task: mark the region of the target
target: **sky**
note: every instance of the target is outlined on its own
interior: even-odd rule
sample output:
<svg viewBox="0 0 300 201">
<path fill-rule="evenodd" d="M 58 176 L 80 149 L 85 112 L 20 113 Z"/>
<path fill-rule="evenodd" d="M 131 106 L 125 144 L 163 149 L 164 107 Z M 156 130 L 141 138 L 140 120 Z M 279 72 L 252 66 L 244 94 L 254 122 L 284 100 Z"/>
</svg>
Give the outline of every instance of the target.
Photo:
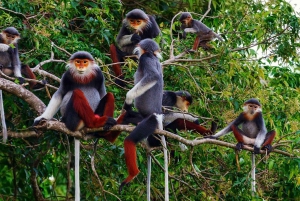
<svg viewBox="0 0 300 201">
<path fill-rule="evenodd" d="M 286 0 L 286 2 L 289 2 L 294 8 L 297 12 L 300 12 L 300 0 Z"/>
</svg>

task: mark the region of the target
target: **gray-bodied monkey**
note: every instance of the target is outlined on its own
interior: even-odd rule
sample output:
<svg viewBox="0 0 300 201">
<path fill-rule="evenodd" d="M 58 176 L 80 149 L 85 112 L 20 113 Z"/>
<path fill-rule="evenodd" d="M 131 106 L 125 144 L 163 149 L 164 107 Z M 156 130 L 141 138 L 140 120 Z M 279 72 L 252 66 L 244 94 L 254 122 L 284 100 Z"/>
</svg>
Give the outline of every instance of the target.
<svg viewBox="0 0 300 201">
<path fill-rule="evenodd" d="M 127 111 L 131 111 L 133 102 L 139 113 L 143 119 L 130 134 L 126 137 L 124 142 L 125 160 L 129 175 L 121 184 L 119 190 L 121 193 L 122 188 L 136 177 L 139 172 L 136 159 L 136 144 L 154 133 L 155 129 L 162 124 L 162 119 L 160 114 L 162 114 L 163 81 L 162 68 L 159 60 L 160 56 L 158 43 L 150 39 L 144 39 L 138 44 L 139 62 L 138 68 L 134 76 L 134 86 L 126 95 L 126 99 L 123 108 Z"/>
<path fill-rule="evenodd" d="M 71 55 L 68 66 L 68 70 L 63 74 L 59 88 L 54 94 L 43 114 L 35 119 L 33 126 L 37 125 L 42 119 L 51 119 L 60 107 L 60 109 L 62 116 L 62 122 L 64 122 L 67 128 L 72 131 L 80 130 L 83 126 L 90 128 L 104 127 L 105 132 L 117 123 L 113 118 L 114 106 L 114 97 L 112 93 L 107 93 L 106 90 L 104 77 L 99 67 L 90 53 L 83 51 L 79 51 Z M 79 140 L 75 139 L 75 200 L 80 200 L 79 181 L 79 155 L 80 145 Z M 109 132 L 103 138 L 113 142 L 120 132 Z"/>
<path fill-rule="evenodd" d="M 204 50 L 208 50 L 211 49 L 211 48 L 208 43 L 209 42 L 215 38 L 217 38 L 221 41 L 223 42 L 224 41 L 221 36 L 217 34 L 214 32 L 204 24 L 198 20 L 194 20 L 189 12 L 183 12 L 180 17 L 179 20 L 181 23 L 181 28 L 183 31 L 183 38 L 186 38 L 186 33 L 194 33 L 197 35 L 192 49 L 189 51 L 197 51 L 198 47 L 201 46 Z"/>
<path fill-rule="evenodd" d="M 148 15 L 143 11 L 139 9 L 134 9 L 127 13 L 125 18 L 122 23 L 122 26 L 120 30 L 116 39 L 117 45 L 112 44 L 110 47 L 110 55 L 113 63 L 123 62 L 125 56 L 129 56 L 134 54 L 133 51 L 137 44 L 142 40 L 148 38 L 152 39 L 158 36 L 160 32 L 159 26 L 157 24 L 154 17 L 150 15 Z M 124 78 L 122 72 L 120 64 L 115 64 L 112 66 L 114 72 L 117 79 L 115 80 L 117 84 L 123 86 L 125 85 L 122 79 Z"/>
<path fill-rule="evenodd" d="M 9 76 L 14 76 L 19 79 L 20 83 L 22 84 L 24 83 L 24 79 L 23 79 L 22 75 L 23 73 L 24 77 L 32 79 L 36 79 L 36 77 L 33 73 L 28 65 L 22 64 L 20 63 L 19 56 L 18 45 L 18 41 L 20 38 L 20 34 L 16 28 L 12 27 L 7 27 L 7 28 L 3 30 L 0 34 L 0 70 L 5 74 Z M 44 87 L 44 85 L 31 81 L 33 82 L 29 82 L 31 90 L 32 89 L 39 89 L 43 87 Z M 43 80 L 43 84 L 47 82 Z"/>
<path fill-rule="evenodd" d="M 254 153 L 259 154 L 261 148 L 266 148 L 270 153 L 273 149 L 271 144 L 276 134 L 275 130 L 267 132 L 262 113 L 262 108 L 260 102 L 256 99 L 252 98 L 244 102 L 243 108 L 244 110 L 238 117 L 222 130 L 211 136 L 206 136 L 209 138 L 214 138 L 212 139 L 218 138 L 232 131 L 235 137 L 238 142 L 236 146 L 236 150 L 241 150 L 244 144 L 254 145 Z M 241 128 L 238 127 L 241 125 Z"/>
</svg>

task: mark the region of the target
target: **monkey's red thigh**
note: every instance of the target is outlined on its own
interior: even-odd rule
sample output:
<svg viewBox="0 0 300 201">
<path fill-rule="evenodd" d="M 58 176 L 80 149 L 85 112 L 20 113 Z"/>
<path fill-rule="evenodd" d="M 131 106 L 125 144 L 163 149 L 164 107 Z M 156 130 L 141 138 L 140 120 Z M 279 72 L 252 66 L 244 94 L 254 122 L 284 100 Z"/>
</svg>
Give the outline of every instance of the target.
<svg viewBox="0 0 300 201">
<path fill-rule="evenodd" d="M 208 130 L 204 127 L 193 122 L 182 119 L 179 119 L 175 120 L 175 121 L 178 126 L 178 128 L 176 129 L 183 130 L 194 130 L 199 133 L 203 135 L 210 133 L 210 130 Z"/>
<path fill-rule="evenodd" d="M 79 117 L 84 121 L 86 127 L 93 128 L 100 127 L 104 125 L 107 119 L 107 117 L 100 117 L 99 115 L 95 115 L 86 98 L 84 94 L 81 90 L 77 89 L 73 91 L 73 93 L 72 98 L 74 110 L 78 113 Z"/>
<path fill-rule="evenodd" d="M 268 146 L 266 145 L 271 145 L 275 137 L 276 133 L 274 130 L 272 131 L 271 131 L 266 134 L 266 138 L 262 146 L 263 147 Z"/>
<path fill-rule="evenodd" d="M 193 46 L 192 50 L 197 51 L 197 50 L 199 46 L 200 40 L 200 36 L 196 36 Z"/>
<path fill-rule="evenodd" d="M 233 125 L 232 124 L 231 128 L 234 135 L 236 139 L 239 143 L 244 143 L 242 132 L 237 126 Z"/>
<path fill-rule="evenodd" d="M 100 102 L 95 112 L 95 114 L 98 114 L 100 116 L 104 116 L 113 117 L 114 113 L 115 106 L 115 102 L 114 95 L 110 92 L 108 92 L 100 101 Z"/>
</svg>

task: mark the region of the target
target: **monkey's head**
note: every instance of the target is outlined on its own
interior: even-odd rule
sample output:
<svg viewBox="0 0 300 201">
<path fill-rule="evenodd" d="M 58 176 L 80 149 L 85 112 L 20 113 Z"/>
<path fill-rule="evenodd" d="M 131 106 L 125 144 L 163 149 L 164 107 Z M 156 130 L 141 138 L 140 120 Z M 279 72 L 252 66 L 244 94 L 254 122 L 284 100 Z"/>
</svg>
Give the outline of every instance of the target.
<svg viewBox="0 0 300 201">
<path fill-rule="evenodd" d="M 80 83 L 86 83 L 96 75 L 96 71 L 95 71 L 98 67 L 95 63 L 95 61 L 91 54 L 85 51 L 79 51 L 73 54 L 72 54 L 69 60 L 67 67 L 69 67 L 71 73 L 74 79 Z"/>
<path fill-rule="evenodd" d="M 244 102 L 243 108 L 245 113 L 246 113 L 249 119 L 250 116 L 254 116 L 258 113 L 261 113 L 262 112 L 262 108 L 260 102 L 256 99 L 252 98 Z"/>
<path fill-rule="evenodd" d="M 192 19 L 193 19 L 190 13 L 188 12 L 183 12 L 180 17 L 179 20 L 182 24 L 187 25 L 189 25 Z"/>
<path fill-rule="evenodd" d="M 134 50 L 133 52 L 135 53 L 137 52 L 139 56 L 139 57 L 146 52 L 154 54 L 158 59 L 162 59 L 162 57 L 160 53 L 160 49 L 159 46 L 154 40 L 150 39 L 144 39 L 143 41 L 142 39 Z"/>
<path fill-rule="evenodd" d="M 176 103 L 176 105 L 175 106 L 182 110 L 182 111 L 187 112 L 189 107 L 192 103 L 192 97 L 190 93 L 186 91 L 179 91 L 175 92 L 177 98 Z"/>
<path fill-rule="evenodd" d="M 141 10 L 139 9 L 134 9 L 126 14 L 125 23 L 127 27 L 131 29 L 136 30 L 137 34 L 138 32 L 142 32 L 141 33 L 149 27 L 151 27 L 151 22 L 147 14 Z"/>
<path fill-rule="evenodd" d="M 3 33 L 1 33 L 4 40 L 5 44 L 9 45 L 10 44 L 16 44 L 20 38 L 20 35 L 17 29 L 13 27 L 8 27 L 1 32 Z"/>
</svg>

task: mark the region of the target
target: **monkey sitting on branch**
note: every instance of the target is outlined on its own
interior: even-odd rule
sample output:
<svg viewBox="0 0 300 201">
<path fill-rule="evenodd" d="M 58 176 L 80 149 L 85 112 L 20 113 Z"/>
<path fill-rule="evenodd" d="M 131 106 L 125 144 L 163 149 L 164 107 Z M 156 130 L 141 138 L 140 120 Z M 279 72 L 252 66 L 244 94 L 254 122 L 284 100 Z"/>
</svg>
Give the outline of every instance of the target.
<svg viewBox="0 0 300 201">
<path fill-rule="evenodd" d="M 221 36 L 212 31 L 211 29 L 201 22 L 197 20 L 194 20 L 189 12 L 183 12 L 180 17 L 179 20 L 181 23 L 181 28 L 183 31 L 183 36 L 184 40 L 186 37 L 186 33 L 196 33 L 197 36 L 196 36 L 193 47 L 193 48 L 188 51 L 193 52 L 197 51 L 198 47 L 200 46 L 205 50 L 209 50 L 212 48 L 211 47 L 208 43 L 212 40 L 216 38 L 223 42 L 224 41 Z"/>
<path fill-rule="evenodd" d="M 234 136 L 238 142 L 236 145 L 236 150 L 241 150 L 244 144 L 253 145 L 255 154 L 259 154 L 261 149 L 265 149 L 270 153 L 273 149 L 271 144 L 276 134 L 274 130 L 268 132 L 265 125 L 264 119 L 262 113 L 262 107 L 260 103 L 257 99 L 252 98 L 244 102 L 243 108 L 244 110 L 238 117 L 227 126 L 223 129 L 214 135 L 206 136 L 208 138 L 216 139 L 228 133 L 233 132 Z M 238 127 L 241 126 L 241 128 Z"/>
</svg>

